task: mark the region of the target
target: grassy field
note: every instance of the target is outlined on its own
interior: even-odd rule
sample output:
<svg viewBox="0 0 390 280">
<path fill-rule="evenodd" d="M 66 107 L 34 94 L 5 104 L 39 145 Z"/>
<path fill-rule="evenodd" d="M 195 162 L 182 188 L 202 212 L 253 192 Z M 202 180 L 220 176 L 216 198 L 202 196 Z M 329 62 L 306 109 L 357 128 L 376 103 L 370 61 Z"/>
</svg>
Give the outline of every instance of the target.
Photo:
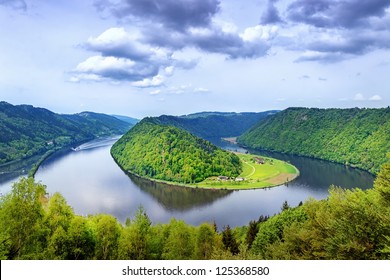
<svg viewBox="0 0 390 280">
<path fill-rule="evenodd" d="M 270 187 L 284 184 L 296 178 L 299 174 L 298 169 L 289 163 L 280 160 L 249 154 L 237 154 L 240 158 L 243 164 L 243 171 L 238 178 L 223 179 L 216 177 L 209 178 L 204 181 L 197 184 L 197 187 L 205 188 L 226 189 L 249 189 Z M 260 160 L 265 162 L 262 164 L 257 162 L 255 158 L 260 158 Z"/>
</svg>

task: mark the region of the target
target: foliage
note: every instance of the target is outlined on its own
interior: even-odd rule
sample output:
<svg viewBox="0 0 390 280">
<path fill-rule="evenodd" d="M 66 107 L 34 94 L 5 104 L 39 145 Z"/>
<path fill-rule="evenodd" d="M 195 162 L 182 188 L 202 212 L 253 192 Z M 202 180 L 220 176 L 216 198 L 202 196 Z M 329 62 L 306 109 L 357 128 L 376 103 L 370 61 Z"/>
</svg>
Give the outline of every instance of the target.
<svg viewBox="0 0 390 280">
<path fill-rule="evenodd" d="M 390 186 L 390 171 L 389 167 L 390 163 L 385 163 L 381 169 L 373 189 L 363 191 L 359 189 L 351 190 L 345 190 L 335 187 L 331 187 L 328 199 L 319 201 L 312 199 L 297 208 L 290 208 L 260 225 L 259 231 L 252 246 L 252 253 L 262 258 L 275 259 L 390 259 L 390 205 L 387 199 L 388 190 Z"/>
<path fill-rule="evenodd" d="M 104 260 L 115 259 L 117 258 L 118 242 L 121 232 L 121 227 L 113 216 L 105 214 L 101 214 L 93 218 L 96 226 L 95 231 L 96 229 L 96 252 L 95 254 L 97 259 Z"/>
<path fill-rule="evenodd" d="M 43 203 L 45 199 L 45 186 L 36 183 L 31 179 L 22 178 L 19 182 L 14 184 L 11 192 L 3 197 L 1 201 L 0 223 L 1 241 L 6 251 L 5 256 L 9 259 L 29 258 L 30 254 L 37 250 L 40 245 L 39 238 L 44 215 Z"/>
<path fill-rule="evenodd" d="M 236 177 L 241 171 L 241 164 L 239 159 L 235 154 L 224 151 L 207 141 L 199 138 L 185 131 L 175 127 L 156 124 L 154 120 L 148 118 L 143 120 L 135 126 L 126 134 L 114 144 L 111 150 L 111 154 L 122 169 L 141 176 L 168 181 L 186 183 L 193 183 L 201 181 L 211 176 L 217 176 L 222 175 L 230 177 Z"/>
<path fill-rule="evenodd" d="M 224 246 L 226 250 L 230 251 L 233 254 L 231 255 L 235 255 L 239 253 L 239 250 L 237 241 L 235 238 L 229 225 L 227 225 L 222 232 L 222 241 Z"/>
<path fill-rule="evenodd" d="M 27 158 L 39 154 L 43 154 L 48 151 L 62 147 L 72 145 L 102 136 L 124 134 L 132 125 L 111 116 L 89 112 L 85 112 L 73 115 L 61 115 L 42 108 L 35 108 L 29 105 L 24 105 L 14 106 L 5 102 L 0 102 L 0 164 L 6 163 L 12 161 Z"/>
<path fill-rule="evenodd" d="M 386 160 L 386 153 L 390 151 L 390 108 L 376 109 L 338 109 L 290 108 L 258 122 L 255 126 L 238 138 L 238 143 L 257 149 L 263 149 L 319 158 L 358 167 L 374 173 L 378 172 L 380 167 Z"/>
<path fill-rule="evenodd" d="M 139 208 L 136 214 L 134 219 L 129 222 L 123 230 L 119 242 L 119 259 L 130 259 L 139 260 L 150 259 L 151 249 L 152 246 L 150 241 L 149 234 L 151 223 L 149 218 L 143 208 Z"/>
</svg>

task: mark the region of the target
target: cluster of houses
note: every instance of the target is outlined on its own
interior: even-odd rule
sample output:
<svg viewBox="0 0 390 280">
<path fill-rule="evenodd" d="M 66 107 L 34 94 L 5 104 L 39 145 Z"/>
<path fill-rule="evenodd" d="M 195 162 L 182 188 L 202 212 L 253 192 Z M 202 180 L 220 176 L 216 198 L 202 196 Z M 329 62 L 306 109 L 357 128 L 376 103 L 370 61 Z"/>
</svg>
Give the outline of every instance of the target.
<svg viewBox="0 0 390 280">
<path fill-rule="evenodd" d="M 240 177 L 232 178 L 225 176 L 218 176 L 218 181 L 224 181 L 233 180 L 237 182 L 240 182 L 245 181 L 245 178 Z M 255 163 L 260 164 L 265 164 L 266 162 L 264 158 L 258 157 L 254 157 L 253 159 Z"/>
<path fill-rule="evenodd" d="M 233 180 L 237 182 L 240 182 L 245 180 L 244 178 L 240 177 L 235 178 L 231 178 L 226 176 L 218 176 L 218 181 L 224 181 Z"/>
<path fill-rule="evenodd" d="M 253 158 L 256 163 L 259 164 L 265 164 L 265 159 L 260 157 L 255 157 Z"/>
</svg>

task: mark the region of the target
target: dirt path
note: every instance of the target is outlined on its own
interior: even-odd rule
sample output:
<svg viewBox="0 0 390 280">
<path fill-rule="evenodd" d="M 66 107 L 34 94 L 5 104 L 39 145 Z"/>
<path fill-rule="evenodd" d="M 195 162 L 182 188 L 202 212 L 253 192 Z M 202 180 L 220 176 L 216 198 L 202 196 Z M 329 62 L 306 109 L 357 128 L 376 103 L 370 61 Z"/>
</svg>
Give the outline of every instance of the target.
<svg viewBox="0 0 390 280">
<path fill-rule="evenodd" d="M 253 170 L 249 175 L 245 176 L 246 180 L 247 179 L 252 176 L 255 172 L 256 170 L 254 166 L 245 161 L 243 161 L 244 163 L 250 166 Z"/>
</svg>

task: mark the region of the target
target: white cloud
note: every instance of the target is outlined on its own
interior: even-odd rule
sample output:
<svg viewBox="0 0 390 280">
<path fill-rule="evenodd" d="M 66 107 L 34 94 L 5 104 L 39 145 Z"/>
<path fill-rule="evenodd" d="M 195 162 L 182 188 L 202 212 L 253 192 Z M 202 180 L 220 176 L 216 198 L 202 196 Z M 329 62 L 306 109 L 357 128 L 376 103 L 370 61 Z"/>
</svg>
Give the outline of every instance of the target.
<svg viewBox="0 0 390 280">
<path fill-rule="evenodd" d="M 381 101 L 382 99 L 383 98 L 379 95 L 374 95 L 368 99 L 371 101 Z"/>
<path fill-rule="evenodd" d="M 363 94 L 359 93 L 355 95 L 353 99 L 353 100 L 358 101 L 364 101 L 365 100 L 365 96 L 364 98 Z"/>
<path fill-rule="evenodd" d="M 150 94 L 151 95 L 157 95 L 161 93 L 161 90 L 158 89 L 158 90 L 151 91 Z"/>
<path fill-rule="evenodd" d="M 196 93 L 206 93 L 210 92 L 210 90 L 202 87 L 198 87 L 194 89 L 193 92 Z"/>
<path fill-rule="evenodd" d="M 240 34 L 240 36 L 244 41 L 249 42 L 263 41 L 267 41 L 273 38 L 277 35 L 278 27 L 276 26 L 265 26 L 257 25 L 257 26 L 246 28 L 242 34 Z"/>
<path fill-rule="evenodd" d="M 107 70 L 118 69 L 131 69 L 135 64 L 136 63 L 132 61 L 128 59 L 127 59 L 112 57 L 92 56 L 94 57 L 90 57 L 86 60 L 85 61 L 78 64 L 75 70 L 79 72 L 102 72 Z"/>
<path fill-rule="evenodd" d="M 159 74 L 150 79 L 151 78 L 146 78 L 141 81 L 137 81 L 132 83 L 133 86 L 138 87 L 144 88 L 149 87 L 157 87 L 163 85 L 164 81 L 165 81 L 165 77 Z"/>
<path fill-rule="evenodd" d="M 174 66 L 169 66 L 164 69 L 164 74 L 167 76 L 172 76 L 174 71 Z"/>
</svg>

